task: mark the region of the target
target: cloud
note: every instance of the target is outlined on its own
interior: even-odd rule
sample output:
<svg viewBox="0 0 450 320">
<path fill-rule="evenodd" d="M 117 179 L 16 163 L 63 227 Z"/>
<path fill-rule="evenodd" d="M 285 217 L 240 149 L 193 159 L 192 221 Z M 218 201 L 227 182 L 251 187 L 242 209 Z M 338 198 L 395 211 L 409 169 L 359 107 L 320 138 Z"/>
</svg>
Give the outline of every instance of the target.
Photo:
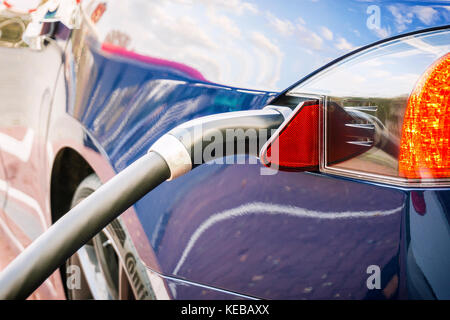
<svg viewBox="0 0 450 320">
<path fill-rule="evenodd" d="M 338 38 L 336 43 L 335 46 L 338 50 L 346 51 L 350 51 L 354 49 L 355 47 L 344 38 L 343 37 L 339 37 L 341 38 Z"/>
<path fill-rule="evenodd" d="M 258 47 L 268 51 L 273 54 L 277 56 L 281 56 L 282 54 L 280 49 L 274 44 L 263 34 L 259 32 L 255 31 L 251 32 L 250 37 L 253 43 Z"/>
<path fill-rule="evenodd" d="M 206 14 L 208 18 L 211 23 L 217 26 L 229 35 L 236 38 L 240 38 L 241 36 L 241 32 L 240 30 L 233 20 L 226 16 L 225 15 L 217 14 L 215 10 L 211 9 L 209 9 Z"/>
<path fill-rule="evenodd" d="M 300 17 L 297 18 L 295 23 L 287 19 L 281 19 L 276 17 L 271 13 L 267 11 L 266 16 L 272 28 L 277 31 L 277 33 L 283 36 L 290 36 L 294 35 L 299 42 L 305 49 L 311 50 L 321 50 L 323 42 L 323 39 L 315 32 L 309 29 L 305 25 L 305 21 Z M 325 27 L 320 31 L 325 33 L 325 38 L 331 39 L 333 38 L 333 34 L 330 30 Z"/>
<path fill-rule="evenodd" d="M 256 80 L 260 84 L 264 84 L 274 90 L 278 89 L 275 84 L 279 81 L 281 74 L 281 67 L 283 58 L 283 54 L 277 45 L 276 45 L 262 33 L 256 31 L 250 32 L 250 39 L 255 47 L 255 53 L 259 60 L 260 64 L 260 72 Z"/>
<path fill-rule="evenodd" d="M 357 36 L 360 37 L 361 36 L 360 32 L 356 29 L 354 29 L 350 30 Z"/>
<path fill-rule="evenodd" d="M 223 65 L 216 60 L 212 58 L 210 54 L 201 51 L 194 48 L 188 48 L 183 51 L 183 59 L 190 62 L 190 65 L 201 69 L 202 74 L 208 78 L 213 79 L 217 79 L 222 80 L 224 70 L 222 70 Z"/>
<path fill-rule="evenodd" d="M 439 18 L 439 12 L 435 9 L 430 6 L 422 6 L 418 5 L 414 6 L 396 5 L 391 5 L 387 7 L 393 16 L 395 20 L 397 32 L 401 32 L 407 29 L 409 24 L 411 24 L 416 17 L 419 20 L 424 24 L 428 26 L 432 24 Z"/>
<path fill-rule="evenodd" d="M 285 36 L 287 36 L 292 35 L 295 29 L 294 25 L 291 21 L 287 20 L 280 19 L 276 17 L 271 13 L 267 11 L 266 16 L 270 24 L 280 35 Z"/>
<path fill-rule="evenodd" d="M 252 3 L 239 0 L 193 0 L 193 2 L 197 2 L 196 1 L 204 3 L 206 5 L 214 7 L 220 7 L 228 10 L 238 15 L 241 15 L 245 13 L 257 14 L 259 11 L 258 7 L 254 4 Z"/>
<path fill-rule="evenodd" d="M 415 14 L 419 20 L 423 23 L 427 25 L 431 25 L 438 17 L 438 11 L 432 8 L 433 7 L 419 6 L 414 6 L 412 9 Z"/>
<path fill-rule="evenodd" d="M 304 19 L 300 17 L 298 17 L 297 20 L 299 24 L 305 25 L 306 23 Z"/>
<path fill-rule="evenodd" d="M 328 27 L 322 26 L 321 29 L 321 33 L 324 39 L 325 38 L 327 40 L 333 40 L 333 35 L 332 31 L 327 28 Z"/>
<path fill-rule="evenodd" d="M 308 29 L 304 26 L 300 24 L 297 24 L 296 33 L 297 31 L 297 36 L 299 40 L 302 44 L 306 46 L 310 49 L 319 50 L 322 48 L 323 40 L 318 34 Z"/>
<path fill-rule="evenodd" d="M 185 45 L 198 46 L 204 48 L 215 48 L 217 45 L 206 33 L 197 23 L 195 20 L 188 16 L 184 16 L 179 18 L 175 21 L 170 22 L 170 20 L 161 21 L 163 27 L 160 28 L 160 34 L 161 38 L 174 45 Z"/>
<path fill-rule="evenodd" d="M 391 30 L 388 26 L 388 28 L 375 28 L 371 30 L 381 39 L 389 37 L 391 34 Z"/>
<path fill-rule="evenodd" d="M 395 20 L 396 25 L 399 32 L 404 31 L 407 27 L 407 25 L 412 23 L 413 17 L 414 16 L 413 12 L 408 12 L 404 14 L 401 12 L 403 11 L 400 6 L 399 6 L 392 5 L 387 7 L 393 16 Z"/>
</svg>

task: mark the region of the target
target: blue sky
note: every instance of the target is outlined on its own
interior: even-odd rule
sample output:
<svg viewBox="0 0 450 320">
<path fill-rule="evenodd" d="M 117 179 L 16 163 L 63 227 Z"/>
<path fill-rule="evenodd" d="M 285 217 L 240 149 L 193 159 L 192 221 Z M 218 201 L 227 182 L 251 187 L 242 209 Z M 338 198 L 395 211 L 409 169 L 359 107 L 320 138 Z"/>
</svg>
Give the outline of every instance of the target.
<svg viewBox="0 0 450 320">
<path fill-rule="evenodd" d="M 272 7 L 272 26 L 266 34 L 272 36 L 281 48 L 287 46 L 290 50 L 284 50 L 286 61 L 292 61 L 293 65 L 284 64 L 281 69 L 287 73 L 294 69 L 300 75 L 305 75 L 326 63 L 358 47 L 372 43 L 378 40 L 396 35 L 434 26 L 450 24 L 450 1 L 373 1 L 327 0 L 285 1 L 281 7 L 278 2 L 264 0 L 263 2 Z M 379 8 L 379 27 L 368 29 L 367 21 L 371 15 L 367 11 L 369 7 L 374 5 Z M 286 82 L 295 81 L 299 79 L 286 79 Z M 279 84 L 286 87 L 288 83 Z"/>
</svg>

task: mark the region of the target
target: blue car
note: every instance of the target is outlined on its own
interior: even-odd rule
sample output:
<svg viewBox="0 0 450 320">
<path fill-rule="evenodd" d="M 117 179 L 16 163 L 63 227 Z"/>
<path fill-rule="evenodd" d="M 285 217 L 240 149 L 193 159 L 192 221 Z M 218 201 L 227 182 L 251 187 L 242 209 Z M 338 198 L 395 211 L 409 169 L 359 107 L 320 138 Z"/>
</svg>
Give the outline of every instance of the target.
<svg viewBox="0 0 450 320">
<path fill-rule="evenodd" d="M 69 210 L 146 153 L 161 136 L 188 120 L 228 112 L 273 109 L 284 115 L 285 121 L 261 147 L 258 156 L 241 154 L 218 157 L 180 177 L 164 183 L 146 195 L 84 245 L 28 298 L 42 299 L 450 299 L 450 4 L 446 1 L 283 1 L 211 0 L 173 1 L 55 0 L 17 1 L 0 1 L 0 271 Z"/>
</svg>

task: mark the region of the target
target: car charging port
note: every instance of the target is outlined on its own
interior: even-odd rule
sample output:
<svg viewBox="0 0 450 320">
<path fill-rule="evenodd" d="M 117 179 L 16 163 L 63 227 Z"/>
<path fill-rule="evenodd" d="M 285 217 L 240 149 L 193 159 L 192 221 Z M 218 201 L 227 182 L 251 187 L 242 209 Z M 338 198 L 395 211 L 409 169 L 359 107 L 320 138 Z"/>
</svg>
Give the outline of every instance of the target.
<svg viewBox="0 0 450 320">
<path fill-rule="evenodd" d="M 261 144 L 261 136 L 269 135 L 282 124 L 285 119 L 282 112 L 270 108 L 261 110 L 234 112 L 204 117 L 184 123 L 163 136 L 150 148 L 149 152 L 127 167 L 74 207 L 42 234 L 7 266 L 0 274 L 0 299 L 25 299 L 73 254 L 122 213 L 149 192 L 165 181 L 174 179 L 188 172 L 193 168 L 215 158 L 242 153 L 258 155 L 260 150 L 251 146 Z M 217 153 L 205 158 L 203 152 L 208 144 L 206 143 L 211 135 L 222 136 L 222 140 L 218 139 L 217 144 L 223 146 L 225 151 L 221 154 Z M 232 130 L 254 130 L 254 135 L 226 135 Z"/>
</svg>

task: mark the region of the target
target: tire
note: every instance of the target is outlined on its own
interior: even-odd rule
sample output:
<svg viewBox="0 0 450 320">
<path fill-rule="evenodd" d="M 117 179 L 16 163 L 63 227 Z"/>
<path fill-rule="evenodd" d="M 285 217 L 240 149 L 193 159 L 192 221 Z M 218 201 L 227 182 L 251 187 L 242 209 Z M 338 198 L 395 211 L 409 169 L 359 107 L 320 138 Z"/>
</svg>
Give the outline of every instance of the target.
<svg viewBox="0 0 450 320">
<path fill-rule="evenodd" d="M 145 267 L 134 264 L 132 270 L 127 270 L 126 256 L 132 255 L 134 261 L 140 261 L 128 237 L 119 217 L 110 224 L 75 253 L 66 263 L 62 269 L 67 298 L 73 300 L 87 300 L 91 299 L 104 300 L 114 300 L 119 299 L 128 300 L 152 298 L 151 294 L 145 295 L 141 293 L 152 293 L 145 271 Z M 101 186 L 101 182 L 97 175 L 91 174 L 82 181 L 76 190 L 71 203 L 71 209 Z M 130 271 L 133 272 L 130 277 Z"/>
</svg>

